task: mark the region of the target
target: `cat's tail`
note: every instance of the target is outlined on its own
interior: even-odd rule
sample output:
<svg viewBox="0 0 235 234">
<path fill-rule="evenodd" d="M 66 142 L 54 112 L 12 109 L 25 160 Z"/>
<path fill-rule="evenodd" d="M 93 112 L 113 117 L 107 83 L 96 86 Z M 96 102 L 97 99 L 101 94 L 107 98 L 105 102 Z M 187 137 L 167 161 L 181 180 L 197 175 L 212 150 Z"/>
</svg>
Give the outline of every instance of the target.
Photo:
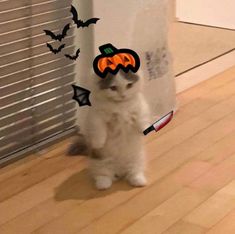
<svg viewBox="0 0 235 234">
<path fill-rule="evenodd" d="M 78 134 L 80 135 L 77 135 L 75 139 L 68 148 L 67 153 L 68 156 L 87 156 L 89 151 L 88 150 L 88 145 L 84 136 L 85 135 Z"/>
</svg>

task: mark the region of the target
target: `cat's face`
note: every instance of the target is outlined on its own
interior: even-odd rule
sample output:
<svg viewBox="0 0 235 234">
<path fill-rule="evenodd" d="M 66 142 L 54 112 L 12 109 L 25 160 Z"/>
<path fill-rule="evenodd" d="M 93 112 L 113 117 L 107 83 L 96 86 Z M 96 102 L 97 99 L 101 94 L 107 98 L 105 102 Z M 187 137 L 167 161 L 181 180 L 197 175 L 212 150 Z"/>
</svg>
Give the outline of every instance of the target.
<svg viewBox="0 0 235 234">
<path fill-rule="evenodd" d="M 124 73 L 126 72 L 120 71 L 115 75 L 109 74 L 105 77 L 106 78 L 100 80 L 98 83 L 99 88 L 102 93 L 102 97 L 103 96 L 111 101 L 117 102 L 121 102 L 129 100 L 135 97 L 135 93 L 136 95 L 140 90 L 140 79 L 138 75 L 132 72 Z"/>
</svg>

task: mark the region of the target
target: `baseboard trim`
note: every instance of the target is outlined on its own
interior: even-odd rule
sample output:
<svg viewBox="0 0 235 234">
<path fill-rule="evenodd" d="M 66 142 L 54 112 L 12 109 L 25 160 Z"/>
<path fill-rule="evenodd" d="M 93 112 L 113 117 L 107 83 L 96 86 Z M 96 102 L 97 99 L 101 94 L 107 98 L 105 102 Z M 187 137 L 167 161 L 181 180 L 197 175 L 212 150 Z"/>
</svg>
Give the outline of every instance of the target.
<svg viewBox="0 0 235 234">
<path fill-rule="evenodd" d="M 235 64 L 235 50 L 233 50 L 233 51 L 217 58 L 196 68 L 176 77 L 176 92 L 179 93 L 192 87 L 228 69 L 234 66 Z"/>
</svg>

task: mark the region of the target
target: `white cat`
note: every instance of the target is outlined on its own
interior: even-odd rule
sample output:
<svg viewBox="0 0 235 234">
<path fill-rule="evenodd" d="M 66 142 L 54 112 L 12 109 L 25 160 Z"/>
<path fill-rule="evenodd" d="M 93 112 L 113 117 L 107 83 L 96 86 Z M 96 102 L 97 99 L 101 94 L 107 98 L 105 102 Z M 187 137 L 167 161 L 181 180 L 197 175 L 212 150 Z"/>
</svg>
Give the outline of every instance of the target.
<svg viewBox="0 0 235 234">
<path fill-rule="evenodd" d="M 131 72 L 127 73 L 119 71 L 117 75 L 113 75 L 109 74 L 103 79 L 94 75 L 93 80 L 93 95 L 92 106 L 89 110 L 86 122 L 86 142 L 89 148 L 90 171 L 95 181 L 96 187 L 101 190 L 109 188 L 115 180 L 122 177 L 128 180 L 129 183 L 134 186 L 146 186 L 146 179 L 144 174 L 145 166 L 145 156 L 143 142 L 143 130 L 150 126 L 149 119 L 149 112 L 147 104 L 141 92 L 142 80 L 137 74 Z"/>
</svg>

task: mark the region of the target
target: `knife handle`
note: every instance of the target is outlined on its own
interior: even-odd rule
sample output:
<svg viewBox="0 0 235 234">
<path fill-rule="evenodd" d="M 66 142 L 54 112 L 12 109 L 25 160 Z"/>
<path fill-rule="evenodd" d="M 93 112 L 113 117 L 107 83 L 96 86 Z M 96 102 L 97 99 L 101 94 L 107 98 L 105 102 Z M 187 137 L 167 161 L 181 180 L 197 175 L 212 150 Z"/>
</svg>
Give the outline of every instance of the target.
<svg viewBox="0 0 235 234">
<path fill-rule="evenodd" d="M 144 135 L 146 135 L 150 133 L 151 131 L 155 130 L 154 126 L 153 125 L 151 126 L 145 130 L 143 132 Z"/>
</svg>

